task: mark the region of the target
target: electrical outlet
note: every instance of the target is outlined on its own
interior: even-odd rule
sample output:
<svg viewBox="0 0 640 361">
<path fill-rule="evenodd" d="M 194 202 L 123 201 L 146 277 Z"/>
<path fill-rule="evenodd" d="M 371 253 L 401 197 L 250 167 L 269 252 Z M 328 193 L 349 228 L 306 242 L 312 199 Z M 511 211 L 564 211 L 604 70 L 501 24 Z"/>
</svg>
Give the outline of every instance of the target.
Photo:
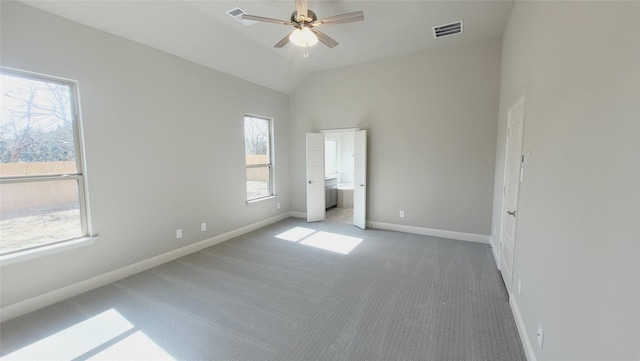
<svg viewBox="0 0 640 361">
<path fill-rule="evenodd" d="M 206 222 L 202 222 L 204 223 L 201 223 L 201 231 L 203 232 L 207 230 L 207 226 Z"/>
<path fill-rule="evenodd" d="M 538 344 L 541 349 L 543 348 L 544 332 L 542 326 L 539 324 L 538 326 L 537 339 Z"/>
<path fill-rule="evenodd" d="M 281 208 L 281 205 L 279 201 L 276 205 L 276 208 L 279 209 Z"/>
<path fill-rule="evenodd" d="M 404 211 L 400 211 L 399 213 L 399 217 L 402 218 L 406 217 L 405 216 L 405 212 Z"/>
<path fill-rule="evenodd" d="M 518 286 L 517 288 L 519 296 L 521 293 L 521 280 L 522 279 L 518 278 Z"/>
<path fill-rule="evenodd" d="M 183 229 L 177 229 L 176 232 L 176 239 L 181 239 L 183 237 L 182 230 Z"/>
</svg>

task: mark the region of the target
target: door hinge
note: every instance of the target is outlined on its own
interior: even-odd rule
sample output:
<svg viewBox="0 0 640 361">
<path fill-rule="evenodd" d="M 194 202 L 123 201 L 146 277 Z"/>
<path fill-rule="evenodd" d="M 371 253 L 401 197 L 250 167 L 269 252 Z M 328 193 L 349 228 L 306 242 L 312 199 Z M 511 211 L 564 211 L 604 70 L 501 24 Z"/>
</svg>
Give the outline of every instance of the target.
<svg viewBox="0 0 640 361">
<path fill-rule="evenodd" d="M 506 194 L 506 186 L 504 186 L 503 189 L 503 194 Z"/>
</svg>

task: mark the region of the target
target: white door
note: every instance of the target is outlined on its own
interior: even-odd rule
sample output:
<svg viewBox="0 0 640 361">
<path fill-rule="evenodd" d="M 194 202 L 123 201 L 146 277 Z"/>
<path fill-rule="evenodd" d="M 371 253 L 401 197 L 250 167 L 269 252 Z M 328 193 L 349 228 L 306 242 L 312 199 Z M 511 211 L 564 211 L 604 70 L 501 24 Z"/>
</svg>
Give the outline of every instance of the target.
<svg viewBox="0 0 640 361">
<path fill-rule="evenodd" d="M 321 133 L 306 133 L 306 175 L 307 221 L 310 222 L 323 221 L 325 218 L 325 182 L 324 159 L 324 135 Z"/>
<path fill-rule="evenodd" d="M 358 227 L 364 229 L 366 228 L 366 194 L 367 184 L 366 173 L 367 151 L 367 134 L 366 130 L 363 130 L 355 132 L 354 149 L 354 202 L 353 206 L 354 224 Z"/>
<path fill-rule="evenodd" d="M 524 113 L 525 98 L 523 97 L 511 107 L 508 113 L 508 124 L 505 169 L 502 211 L 502 225 L 500 241 L 500 263 L 499 267 L 506 287 L 509 294 L 511 293 L 513 280 L 513 264 L 516 241 L 515 237 L 516 233 L 519 186 L 521 181 L 522 171 L 522 144 Z"/>
</svg>

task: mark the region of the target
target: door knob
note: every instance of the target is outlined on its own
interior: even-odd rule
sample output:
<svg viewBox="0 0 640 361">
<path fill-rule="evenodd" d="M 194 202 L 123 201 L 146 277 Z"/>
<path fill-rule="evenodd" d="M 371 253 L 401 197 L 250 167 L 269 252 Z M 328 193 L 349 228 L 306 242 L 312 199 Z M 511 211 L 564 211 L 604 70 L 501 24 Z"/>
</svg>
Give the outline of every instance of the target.
<svg viewBox="0 0 640 361">
<path fill-rule="evenodd" d="M 516 211 L 510 212 L 511 211 L 507 211 L 507 214 L 512 216 L 516 217 Z"/>
<path fill-rule="evenodd" d="M 310 180 L 309 179 L 308 184 L 312 184 L 312 181 Z"/>
</svg>

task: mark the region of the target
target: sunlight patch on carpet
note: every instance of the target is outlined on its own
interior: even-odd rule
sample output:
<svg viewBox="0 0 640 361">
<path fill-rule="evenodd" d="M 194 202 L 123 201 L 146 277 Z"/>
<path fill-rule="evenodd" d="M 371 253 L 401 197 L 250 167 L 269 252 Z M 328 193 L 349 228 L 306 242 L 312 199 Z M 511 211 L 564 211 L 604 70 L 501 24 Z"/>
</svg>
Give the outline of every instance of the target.
<svg viewBox="0 0 640 361">
<path fill-rule="evenodd" d="M 308 236 L 315 232 L 315 230 L 307 228 L 301 227 L 296 227 L 284 232 L 280 234 L 276 235 L 276 237 L 281 239 L 293 242 L 298 242 Z"/>
<path fill-rule="evenodd" d="M 120 341 L 88 359 L 89 360 L 172 360 L 176 360 L 165 351 L 146 335 L 142 331 L 138 331 L 133 334 Z"/>
<path fill-rule="evenodd" d="M 364 239 L 322 231 L 316 233 L 300 242 L 301 244 L 326 250 L 346 255 L 348 254 L 361 243 Z"/>
<path fill-rule="evenodd" d="M 319 231 L 303 227 L 294 227 L 275 236 L 277 238 L 300 244 L 317 248 L 345 255 L 349 254 L 354 249 L 363 241 L 363 239 L 329 232 Z"/>
<path fill-rule="evenodd" d="M 138 359 L 142 356 L 146 357 L 152 355 L 154 360 L 172 360 L 174 359 L 141 331 L 135 331 L 135 326 L 131 323 L 117 311 L 113 308 L 108 310 L 47 337 L 30 344 L 2 358 L 2 360 L 61 360 L 84 359 L 87 355 L 95 352 L 101 348 L 108 347 L 95 355 L 95 359 L 105 360 Z M 128 333 L 133 333 L 121 340 L 117 339 Z"/>
</svg>

